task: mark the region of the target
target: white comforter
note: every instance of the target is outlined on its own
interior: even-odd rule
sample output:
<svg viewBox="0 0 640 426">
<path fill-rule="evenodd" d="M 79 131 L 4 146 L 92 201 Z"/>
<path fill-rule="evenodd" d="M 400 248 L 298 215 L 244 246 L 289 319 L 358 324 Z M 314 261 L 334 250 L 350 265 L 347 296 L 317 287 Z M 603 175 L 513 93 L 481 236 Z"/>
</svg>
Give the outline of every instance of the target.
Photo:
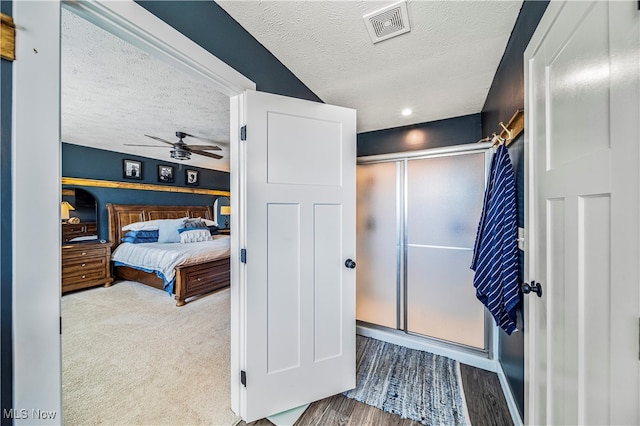
<svg viewBox="0 0 640 426">
<path fill-rule="evenodd" d="M 161 272 L 167 281 L 171 281 L 175 276 L 175 266 L 198 263 L 228 256 L 230 255 L 230 237 L 226 235 L 215 235 L 213 241 L 198 242 L 185 244 L 179 243 L 143 243 L 139 244 L 123 243 L 116 248 L 112 255 L 112 260 L 131 266 Z"/>
</svg>

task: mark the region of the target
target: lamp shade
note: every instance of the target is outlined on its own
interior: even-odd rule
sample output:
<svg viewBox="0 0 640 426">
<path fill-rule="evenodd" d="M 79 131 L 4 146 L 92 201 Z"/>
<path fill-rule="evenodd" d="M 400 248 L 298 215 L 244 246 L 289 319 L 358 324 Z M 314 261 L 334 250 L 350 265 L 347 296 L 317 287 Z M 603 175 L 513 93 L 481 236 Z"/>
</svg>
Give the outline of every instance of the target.
<svg viewBox="0 0 640 426">
<path fill-rule="evenodd" d="M 220 210 L 220 214 L 223 215 L 229 216 L 231 214 L 231 210 L 230 206 L 221 206 Z"/>
<path fill-rule="evenodd" d="M 68 220 L 70 216 L 69 215 L 69 211 L 74 210 L 76 209 L 67 201 L 62 201 L 61 204 L 61 219 L 64 220 Z"/>
</svg>

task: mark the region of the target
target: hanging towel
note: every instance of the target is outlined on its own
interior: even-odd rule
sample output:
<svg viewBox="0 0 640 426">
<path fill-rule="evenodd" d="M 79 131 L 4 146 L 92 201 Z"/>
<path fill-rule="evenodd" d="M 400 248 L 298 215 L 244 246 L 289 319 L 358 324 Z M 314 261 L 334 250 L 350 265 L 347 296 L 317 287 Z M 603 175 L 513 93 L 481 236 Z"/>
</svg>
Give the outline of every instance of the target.
<svg viewBox="0 0 640 426">
<path fill-rule="evenodd" d="M 476 272 L 473 281 L 477 297 L 488 309 L 499 326 L 509 335 L 516 330 L 516 307 L 520 300 L 518 280 L 518 259 L 515 179 L 511 162 L 505 145 L 500 145 L 492 160 L 490 176 L 485 192 L 484 204 L 475 242 L 471 269 Z"/>
</svg>

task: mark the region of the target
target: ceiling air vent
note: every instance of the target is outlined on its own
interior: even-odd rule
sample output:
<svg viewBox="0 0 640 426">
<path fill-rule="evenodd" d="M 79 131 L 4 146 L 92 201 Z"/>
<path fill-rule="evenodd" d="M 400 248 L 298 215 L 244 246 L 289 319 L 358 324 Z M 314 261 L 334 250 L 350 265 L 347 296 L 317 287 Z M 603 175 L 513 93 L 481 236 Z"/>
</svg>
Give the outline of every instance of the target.
<svg viewBox="0 0 640 426">
<path fill-rule="evenodd" d="M 373 43 L 379 42 L 410 31 L 408 15 L 405 0 L 395 3 L 384 8 L 368 14 L 363 17 L 366 26 Z"/>
</svg>

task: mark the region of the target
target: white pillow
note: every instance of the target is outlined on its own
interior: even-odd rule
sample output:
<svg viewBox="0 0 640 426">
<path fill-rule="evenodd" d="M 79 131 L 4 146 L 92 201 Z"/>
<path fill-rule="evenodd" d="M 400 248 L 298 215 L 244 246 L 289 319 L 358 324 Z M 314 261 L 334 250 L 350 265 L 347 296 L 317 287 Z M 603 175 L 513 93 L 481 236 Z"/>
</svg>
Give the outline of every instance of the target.
<svg viewBox="0 0 640 426">
<path fill-rule="evenodd" d="M 122 230 L 127 231 L 151 230 L 158 230 L 159 228 L 158 222 L 162 220 L 148 220 L 150 221 L 135 222 L 127 225 L 122 228 Z"/>
<path fill-rule="evenodd" d="M 176 243 L 181 241 L 180 235 L 178 229 L 183 227 L 185 223 L 185 218 L 181 218 L 179 219 L 170 219 L 160 220 L 158 224 L 158 232 L 159 230 L 158 241 L 160 243 Z"/>
<path fill-rule="evenodd" d="M 180 243 L 191 243 L 196 242 L 209 241 L 213 240 L 210 233 L 209 229 L 196 228 L 181 232 L 180 234 Z"/>
</svg>

